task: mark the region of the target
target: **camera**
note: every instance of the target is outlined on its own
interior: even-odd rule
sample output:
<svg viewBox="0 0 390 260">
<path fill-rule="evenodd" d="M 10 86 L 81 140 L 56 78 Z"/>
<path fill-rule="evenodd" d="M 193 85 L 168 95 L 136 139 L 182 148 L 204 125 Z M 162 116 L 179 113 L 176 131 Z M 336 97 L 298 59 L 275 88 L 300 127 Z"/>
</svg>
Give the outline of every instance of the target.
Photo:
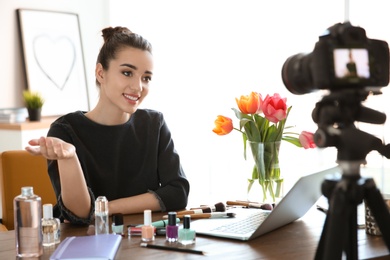
<svg viewBox="0 0 390 260">
<path fill-rule="evenodd" d="M 289 57 L 285 62 L 282 68 L 282 79 L 284 84 L 289 91 L 294 94 L 306 94 L 318 89 L 328 89 L 331 91 L 336 91 L 346 89 L 363 89 L 367 87 L 380 87 L 387 86 L 389 82 L 389 48 L 387 42 L 379 40 L 367 38 L 364 28 L 352 26 L 350 22 L 344 23 L 338 23 L 328 28 L 323 35 L 319 36 L 319 39 L 311 53 L 307 54 L 300 53 Z"/>
</svg>

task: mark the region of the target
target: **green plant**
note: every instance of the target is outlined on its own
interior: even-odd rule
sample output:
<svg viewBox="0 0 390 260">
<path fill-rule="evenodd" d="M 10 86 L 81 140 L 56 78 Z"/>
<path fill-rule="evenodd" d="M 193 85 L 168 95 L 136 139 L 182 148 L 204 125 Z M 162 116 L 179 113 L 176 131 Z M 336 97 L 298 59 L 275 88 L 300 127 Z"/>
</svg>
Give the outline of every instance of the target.
<svg viewBox="0 0 390 260">
<path fill-rule="evenodd" d="M 37 109 L 42 108 L 43 105 L 45 101 L 41 94 L 37 92 L 33 92 L 28 90 L 24 90 L 23 93 L 24 102 L 25 102 L 27 108 L 33 109 Z"/>
</svg>

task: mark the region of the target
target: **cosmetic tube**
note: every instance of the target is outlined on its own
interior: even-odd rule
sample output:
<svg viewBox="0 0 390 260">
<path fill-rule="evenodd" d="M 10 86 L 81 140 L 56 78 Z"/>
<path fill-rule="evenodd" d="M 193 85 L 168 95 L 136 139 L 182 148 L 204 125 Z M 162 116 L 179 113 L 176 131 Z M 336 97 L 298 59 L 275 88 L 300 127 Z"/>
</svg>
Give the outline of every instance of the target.
<svg viewBox="0 0 390 260">
<path fill-rule="evenodd" d="M 115 234 L 122 235 L 124 234 L 123 223 L 123 215 L 121 213 L 117 213 L 117 214 L 112 215 L 112 232 Z"/>
<path fill-rule="evenodd" d="M 183 245 L 187 245 L 194 244 L 195 242 L 196 234 L 195 230 L 190 229 L 191 216 L 189 215 L 185 215 L 183 219 L 183 228 L 181 228 L 179 229 L 178 242 Z"/>
<path fill-rule="evenodd" d="M 171 242 L 177 242 L 178 236 L 178 226 L 176 223 L 176 212 L 168 212 L 168 224 L 166 227 L 166 241 Z"/>
<path fill-rule="evenodd" d="M 150 241 L 154 241 L 155 237 L 154 230 L 155 232 L 155 226 L 154 228 L 151 224 L 151 210 L 144 210 L 144 224 L 141 229 L 142 231 L 142 241 L 148 242 Z"/>
</svg>

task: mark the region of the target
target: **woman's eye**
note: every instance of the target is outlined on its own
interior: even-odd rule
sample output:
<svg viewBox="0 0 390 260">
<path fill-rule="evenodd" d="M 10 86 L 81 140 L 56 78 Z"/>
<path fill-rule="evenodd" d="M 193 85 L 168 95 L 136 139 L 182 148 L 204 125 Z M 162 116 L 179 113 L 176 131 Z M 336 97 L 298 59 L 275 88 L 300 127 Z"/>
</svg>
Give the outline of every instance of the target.
<svg viewBox="0 0 390 260">
<path fill-rule="evenodd" d="M 153 79 L 152 78 L 148 76 L 146 77 L 144 77 L 144 81 L 149 82 Z"/>
<path fill-rule="evenodd" d="M 132 72 L 130 71 L 125 71 L 124 70 L 123 75 L 128 76 L 132 76 Z"/>
</svg>

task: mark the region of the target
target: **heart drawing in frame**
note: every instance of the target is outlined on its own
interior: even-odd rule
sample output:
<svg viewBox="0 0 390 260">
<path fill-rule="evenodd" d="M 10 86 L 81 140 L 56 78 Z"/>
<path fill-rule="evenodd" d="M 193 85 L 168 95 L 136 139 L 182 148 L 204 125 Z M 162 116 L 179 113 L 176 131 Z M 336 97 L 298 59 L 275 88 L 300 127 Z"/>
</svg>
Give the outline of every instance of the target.
<svg viewBox="0 0 390 260">
<path fill-rule="evenodd" d="M 33 49 L 34 57 L 36 61 L 38 66 L 42 72 L 55 86 L 57 88 L 62 91 L 66 85 L 70 77 L 75 66 L 76 58 L 76 51 L 75 46 L 71 39 L 66 36 L 62 36 L 54 38 L 46 34 L 42 34 L 35 37 L 33 41 Z"/>
</svg>

